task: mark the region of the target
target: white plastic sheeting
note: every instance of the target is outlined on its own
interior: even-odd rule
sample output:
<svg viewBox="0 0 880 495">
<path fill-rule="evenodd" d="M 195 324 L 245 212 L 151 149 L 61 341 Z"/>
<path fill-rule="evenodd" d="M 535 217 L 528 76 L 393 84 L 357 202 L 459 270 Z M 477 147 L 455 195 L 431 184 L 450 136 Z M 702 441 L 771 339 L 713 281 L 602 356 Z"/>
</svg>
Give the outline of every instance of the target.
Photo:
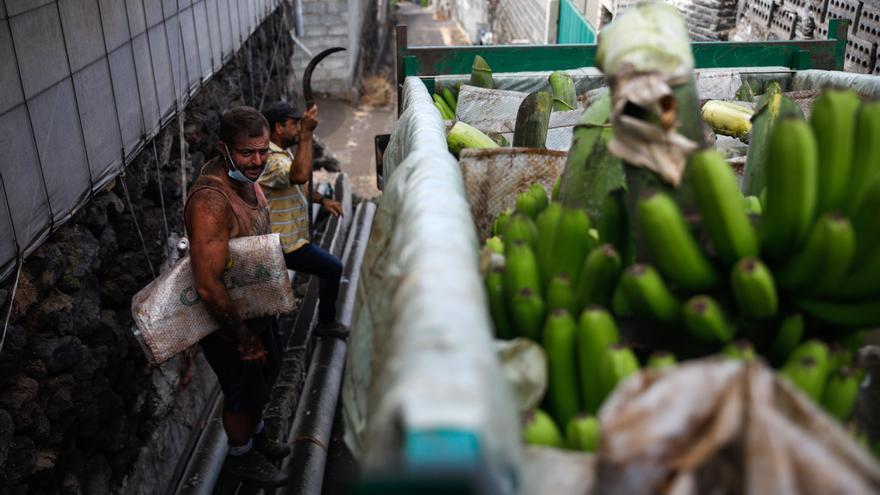
<svg viewBox="0 0 880 495">
<path fill-rule="evenodd" d="M 406 433 L 452 430 L 470 432 L 477 437 L 481 455 L 494 477 L 511 493 L 515 488 L 520 450 L 518 412 L 510 389 L 501 373 L 479 270 L 479 245 L 465 194 L 458 162 L 447 152 L 443 123 L 424 85 L 416 77 L 405 80 L 403 110 L 383 159 L 387 179 L 361 269 L 342 393 L 347 443 L 367 469 L 389 466 L 406 450 Z"/>
<path fill-rule="evenodd" d="M 827 86 L 833 86 L 839 88 L 851 88 L 869 97 L 876 98 L 880 97 L 880 76 L 820 70 L 806 70 L 796 73 L 793 79 L 792 90 L 796 91 L 803 90 L 819 90 Z"/>
<path fill-rule="evenodd" d="M 207 79 L 280 4 L 283 0 L 5 0 L 0 12 L 0 197 L 0 281 L 11 272 L 18 256 L 26 256 L 46 238 L 53 227 L 67 220 L 95 191 L 114 178 L 143 145 L 186 102 L 202 80 Z"/>
</svg>

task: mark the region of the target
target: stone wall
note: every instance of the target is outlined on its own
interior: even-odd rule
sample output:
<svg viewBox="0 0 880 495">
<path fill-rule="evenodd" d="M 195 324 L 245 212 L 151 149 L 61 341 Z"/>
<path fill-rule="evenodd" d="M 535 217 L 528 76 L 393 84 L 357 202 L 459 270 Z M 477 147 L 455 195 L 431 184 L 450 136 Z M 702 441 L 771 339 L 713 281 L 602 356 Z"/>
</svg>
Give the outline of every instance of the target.
<svg viewBox="0 0 880 495">
<path fill-rule="evenodd" d="M 165 218 L 172 238 L 182 234 L 181 162 L 178 123 L 175 119 L 155 137 L 159 171 L 151 143 L 126 169 L 126 173 L 97 195 L 24 262 L 14 301 L 10 301 L 15 276 L 0 283 L 0 313 L 4 318 L 11 303 L 12 318 L 0 356 L 0 493 L 7 494 L 153 494 L 165 491 L 205 404 L 211 399 L 216 382 L 199 352 L 184 353 L 156 369 L 149 367 L 131 332 L 130 298 L 153 278 L 149 263 L 158 271 L 167 258 Z M 286 94 L 293 77 L 286 63 L 294 52 L 280 15 L 270 16 L 237 55 L 197 93 L 184 111 L 187 175 L 190 181 L 205 161 L 214 155 L 220 113 L 235 104 L 266 104 Z M 133 211 L 143 235 L 143 245 L 131 215 Z"/>
<path fill-rule="evenodd" d="M 334 54 L 323 61 L 313 73 L 312 83 L 314 91 L 349 96 L 354 96 L 353 92 L 359 68 L 362 29 L 367 18 L 366 14 L 371 2 L 367 0 L 302 0 L 304 33 L 300 34 L 299 39 L 314 55 L 325 49 L 337 46 L 346 47 L 348 52 Z M 296 50 L 291 64 L 298 77 L 302 75 L 311 57 L 302 50 Z"/>
<path fill-rule="evenodd" d="M 850 20 L 844 70 L 858 73 L 880 74 L 880 56 L 877 51 L 880 44 L 880 1 L 874 0 L 744 0 L 742 9 L 743 13 L 737 35 L 738 39 L 747 40 L 780 39 L 827 39 L 829 20 L 837 18 Z"/>
<path fill-rule="evenodd" d="M 737 6 L 737 0 L 672 0 L 671 3 L 677 7 L 685 16 L 688 26 L 691 39 L 697 41 L 704 41 L 727 40 L 736 26 Z"/>
</svg>

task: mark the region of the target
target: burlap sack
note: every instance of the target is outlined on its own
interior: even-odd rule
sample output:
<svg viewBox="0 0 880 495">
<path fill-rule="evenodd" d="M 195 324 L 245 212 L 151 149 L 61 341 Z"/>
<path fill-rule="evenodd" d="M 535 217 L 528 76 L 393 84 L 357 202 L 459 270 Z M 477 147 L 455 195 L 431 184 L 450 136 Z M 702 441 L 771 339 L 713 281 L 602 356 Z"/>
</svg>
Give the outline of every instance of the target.
<svg viewBox="0 0 880 495">
<path fill-rule="evenodd" d="M 136 294 L 132 300 L 132 315 L 137 327 L 135 335 L 143 348 L 151 365 L 158 365 L 196 343 L 219 327 L 217 321 L 208 313 L 195 289 L 189 256 L 182 259 Z M 295 297 L 290 283 L 278 234 L 236 238 L 230 241 L 228 253 L 228 267 L 224 276 L 224 282 L 239 317 L 249 319 L 291 312 L 295 309 Z"/>
<path fill-rule="evenodd" d="M 493 149 L 466 149 L 462 151 L 459 161 L 462 172 L 467 197 L 481 242 L 491 236 L 491 229 L 494 219 L 505 209 L 514 207 L 517 194 L 526 190 L 534 183 L 541 183 L 545 188 L 549 196 L 556 178 L 560 176 L 565 167 L 568 152 L 528 148 L 495 148 Z"/>
</svg>

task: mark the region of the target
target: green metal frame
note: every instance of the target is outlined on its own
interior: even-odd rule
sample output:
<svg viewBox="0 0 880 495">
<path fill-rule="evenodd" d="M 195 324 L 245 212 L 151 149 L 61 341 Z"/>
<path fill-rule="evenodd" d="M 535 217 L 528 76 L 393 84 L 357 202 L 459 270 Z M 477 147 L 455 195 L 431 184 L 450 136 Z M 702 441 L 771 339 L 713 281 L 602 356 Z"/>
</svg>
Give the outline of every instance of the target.
<svg viewBox="0 0 880 495">
<path fill-rule="evenodd" d="M 596 30 L 578 9 L 574 5 L 571 0 L 559 0 L 559 7 L 557 38 L 556 42 L 559 44 L 578 43 L 595 43 L 596 39 Z"/>
<path fill-rule="evenodd" d="M 399 25 L 396 30 L 397 48 L 396 66 L 398 91 L 399 96 L 405 77 L 418 76 L 424 80 L 429 90 L 433 90 L 435 75 L 470 74 L 474 55 L 480 55 L 489 60 L 494 72 L 544 71 L 569 69 L 595 66 L 596 44 L 541 45 L 455 46 L 432 46 L 410 47 L 407 42 L 406 25 Z M 832 19 L 829 24 L 828 40 L 807 40 L 740 42 L 693 42 L 693 46 L 696 68 L 784 66 L 796 70 L 814 69 L 843 70 L 849 21 L 845 19 Z"/>
</svg>

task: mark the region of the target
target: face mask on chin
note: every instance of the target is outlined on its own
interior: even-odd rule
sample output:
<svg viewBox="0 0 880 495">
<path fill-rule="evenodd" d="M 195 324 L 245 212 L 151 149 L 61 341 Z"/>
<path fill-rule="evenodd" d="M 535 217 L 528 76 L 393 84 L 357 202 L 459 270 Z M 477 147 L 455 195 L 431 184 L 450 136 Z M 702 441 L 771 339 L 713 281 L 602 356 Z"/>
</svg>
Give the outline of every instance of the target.
<svg viewBox="0 0 880 495">
<path fill-rule="evenodd" d="M 246 176 L 237 168 L 232 160 L 228 147 L 224 142 L 223 144 L 226 151 L 225 157 L 227 162 L 231 167 L 227 172 L 228 176 L 232 179 L 239 182 L 249 185 L 253 185 L 256 181 L 250 179 Z M 263 172 L 265 169 L 265 165 L 261 171 L 260 175 L 261 177 Z"/>
</svg>

